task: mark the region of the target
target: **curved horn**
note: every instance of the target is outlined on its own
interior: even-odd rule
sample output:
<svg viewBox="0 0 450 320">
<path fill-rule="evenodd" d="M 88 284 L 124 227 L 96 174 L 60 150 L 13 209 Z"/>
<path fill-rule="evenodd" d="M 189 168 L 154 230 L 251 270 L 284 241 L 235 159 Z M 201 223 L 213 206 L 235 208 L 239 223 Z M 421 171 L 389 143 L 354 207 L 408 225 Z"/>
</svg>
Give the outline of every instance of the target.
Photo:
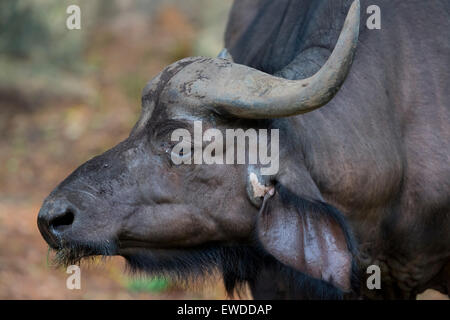
<svg viewBox="0 0 450 320">
<path fill-rule="evenodd" d="M 336 45 L 331 55 L 327 61 L 317 73 L 309 78 L 298 80 L 290 80 L 279 78 L 240 64 L 232 64 L 215 80 L 214 85 L 197 86 L 197 90 L 202 91 L 213 106 L 220 108 L 238 117 L 255 119 L 285 117 L 309 112 L 326 104 L 333 98 L 346 78 L 352 62 L 356 47 L 359 34 L 360 14 L 360 5 L 359 0 L 355 0 L 352 4 L 347 15 L 344 25 Z"/>
</svg>

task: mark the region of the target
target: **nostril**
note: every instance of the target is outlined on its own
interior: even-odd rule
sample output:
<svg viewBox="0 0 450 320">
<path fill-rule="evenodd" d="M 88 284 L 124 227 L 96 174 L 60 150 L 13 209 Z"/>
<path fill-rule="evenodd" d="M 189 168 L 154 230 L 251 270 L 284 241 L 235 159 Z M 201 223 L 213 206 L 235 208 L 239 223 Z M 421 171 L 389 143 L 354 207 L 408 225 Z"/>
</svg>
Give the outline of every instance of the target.
<svg viewBox="0 0 450 320">
<path fill-rule="evenodd" d="M 68 209 L 65 212 L 53 218 L 50 222 L 50 227 L 56 231 L 60 232 L 66 229 L 71 226 L 74 220 L 74 214 L 72 210 Z"/>
</svg>

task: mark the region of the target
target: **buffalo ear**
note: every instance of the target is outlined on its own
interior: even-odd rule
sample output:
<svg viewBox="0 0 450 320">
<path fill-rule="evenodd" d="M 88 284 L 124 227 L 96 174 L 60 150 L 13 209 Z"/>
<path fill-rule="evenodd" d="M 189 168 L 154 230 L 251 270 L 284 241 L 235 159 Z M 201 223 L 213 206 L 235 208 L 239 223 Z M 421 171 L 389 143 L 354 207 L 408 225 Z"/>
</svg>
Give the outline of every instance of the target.
<svg viewBox="0 0 450 320">
<path fill-rule="evenodd" d="M 266 196 L 258 216 L 257 227 L 258 238 L 265 250 L 280 262 L 314 278 L 320 279 L 329 282 L 343 291 L 350 291 L 351 287 L 352 261 L 351 244 L 347 243 L 351 240 L 344 230 L 345 224 L 341 219 L 339 212 L 331 206 L 321 201 L 302 199 L 281 186 L 277 186 L 275 194 L 271 197 Z"/>
</svg>

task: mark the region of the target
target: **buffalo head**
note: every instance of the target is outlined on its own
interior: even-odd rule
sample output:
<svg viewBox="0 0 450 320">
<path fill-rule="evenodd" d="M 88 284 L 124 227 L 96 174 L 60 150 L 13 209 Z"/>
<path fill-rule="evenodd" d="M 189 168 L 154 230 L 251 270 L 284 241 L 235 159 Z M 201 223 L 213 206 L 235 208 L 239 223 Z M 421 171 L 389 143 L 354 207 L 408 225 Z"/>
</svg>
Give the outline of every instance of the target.
<svg viewBox="0 0 450 320">
<path fill-rule="evenodd" d="M 38 226 L 44 238 L 66 264 L 90 255 L 122 255 L 135 267 L 151 271 L 203 271 L 212 266 L 233 274 L 240 280 L 249 280 L 248 267 L 238 260 L 252 256 L 270 256 L 281 264 L 315 278 L 325 280 L 345 290 L 349 289 L 352 260 L 352 250 L 343 220 L 335 209 L 323 202 L 320 194 L 302 165 L 296 161 L 295 143 L 283 128 L 281 118 L 309 112 L 327 103 L 335 94 L 343 83 L 350 67 L 357 42 L 359 26 L 359 2 L 355 1 L 350 10 L 335 49 L 326 64 L 311 78 L 295 81 L 279 78 L 222 58 L 186 58 L 167 67 L 144 88 L 142 99 L 142 114 L 127 139 L 103 154 L 84 163 L 60 184 L 45 200 L 38 217 Z M 172 160 L 174 143 L 171 139 L 171 133 L 180 127 L 192 131 L 192 122 L 202 120 L 203 129 L 215 128 L 223 132 L 228 128 L 280 128 L 280 171 L 270 176 L 261 176 L 259 165 L 187 164 L 175 165 Z M 191 157 L 189 153 L 175 156 Z"/>
</svg>

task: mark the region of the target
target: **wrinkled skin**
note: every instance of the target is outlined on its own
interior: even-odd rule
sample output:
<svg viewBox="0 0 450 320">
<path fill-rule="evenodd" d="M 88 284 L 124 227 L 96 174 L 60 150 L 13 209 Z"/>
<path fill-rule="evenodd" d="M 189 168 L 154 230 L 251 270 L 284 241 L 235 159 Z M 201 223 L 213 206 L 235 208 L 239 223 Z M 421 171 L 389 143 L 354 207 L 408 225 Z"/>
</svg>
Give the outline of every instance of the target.
<svg viewBox="0 0 450 320">
<path fill-rule="evenodd" d="M 447 3 L 438 2 L 446 11 L 414 2 L 415 8 L 389 10 L 389 1 L 371 1 L 383 8 L 383 30 L 370 32 L 362 24 L 357 53 L 350 73 L 335 98 L 323 108 L 303 115 L 273 120 L 245 120 L 234 117 L 209 104 L 209 100 L 189 90 L 197 79 L 208 82 L 226 73 L 230 63 L 222 59 L 188 58 L 171 65 L 149 83 L 143 91 L 143 108 L 141 116 L 128 138 L 109 151 L 85 163 L 58 186 L 45 201 L 39 215 L 38 225 L 46 241 L 55 249 L 70 248 L 69 258 L 75 260 L 83 255 L 118 254 L 123 256 L 148 255 L 160 261 L 203 246 L 243 246 L 257 256 L 261 250 L 270 257 L 260 261 L 256 278 L 249 281 L 255 298 L 303 298 L 303 292 L 292 293 L 288 288 L 291 282 L 277 272 L 273 260 L 349 293 L 352 267 L 356 261 L 361 264 L 362 296 L 377 298 L 411 298 L 428 287 L 448 294 L 450 243 L 449 221 L 450 167 L 450 112 L 448 108 L 448 39 L 430 40 L 445 37 Z M 278 1 L 276 10 L 262 1 L 237 1 L 231 14 L 225 42 L 235 61 L 284 78 L 297 79 L 311 76 L 325 63 L 337 39 L 349 1 L 287 1 Z M 280 172 L 264 181 L 275 192 L 265 198 L 261 207 L 255 206 L 248 195 L 248 167 L 244 165 L 172 165 L 170 159 L 170 133 L 183 124 L 191 129 L 193 120 L 203 120 L 203 128 L 280 128 Z M 365 266 L 377 263 L 382 269 L 382 290 L 364 292 Z M 299 8 L 286 11 L 293 24 L 264 23 L 265 14 L 282 19 L 273 12 L 284 11 L 288 3 Z M 348 219 L 361 254 L 353 250 L 350 232 L 344 222 L 326 218 L 333 212 L 331 205 Z M 400 26 L 409 16 L 419 20 L 417 27 L 394 32 L 396 23 Z M 440 21 L 441 32 L 424 27 L 431 21 Z M 282 38 L 291 33 L 284 49 L 274 40 Z M 427 44 L 417 51 L 418 43 L 427 40 Z M 262 28 L 286 28 L 278 32 Z M 239 265 L 239 257 L 228 257 Z M 287 198 L 297 199 L 288 206 Z M 362 0 L 362 11 L 369 3 Z M 389 52 L 395 46 L 396 54 Z"/>
</svg>

